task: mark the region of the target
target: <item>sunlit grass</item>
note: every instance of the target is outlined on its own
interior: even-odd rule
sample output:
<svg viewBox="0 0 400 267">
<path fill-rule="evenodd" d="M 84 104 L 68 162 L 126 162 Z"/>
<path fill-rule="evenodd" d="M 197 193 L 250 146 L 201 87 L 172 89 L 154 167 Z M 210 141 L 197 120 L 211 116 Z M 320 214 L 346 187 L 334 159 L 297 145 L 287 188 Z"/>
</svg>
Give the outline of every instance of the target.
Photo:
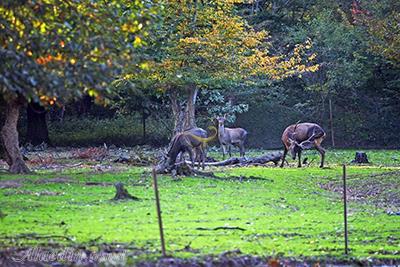
<svg viewBox="0 0 400 267">
<path fill-rule="evenodd" d="M 343 255 L 343 209 L 340 194 L 321 189 L 320 184 L 329 181 L 341 181 L 341 163 L 350 161 L 354 155 L 354 150 L 338 150 L 328 152 L 326 169 L 319 169 L 315 161 L 307 168 L 244 167 L 240 168 L 212 168 L 219 177 L 239 176 L 264 178 L 255 180 L 237 179 L 222 180 L 196 177 L 183 177 L 179 181 L 167 176 L 160 176 L 159 187 L 168 252 L 176 256 L 190 256 L 196 254 L 216 254 L 229 250 L 239 249 L 244 253 L 260 255 L 275 255 L 279 253 L 288 256 L 332 256 L 339 257 Z M 3 248 L 14 246 L 48 246 L 54 244 L 65 246 L 83 245 L 94 248 L 104 243 L 135 247 L 151 255 L 159 255 L 159 235 L 149 168 L 133 167 L 126 171 L 101 173 L 79 168 L 69 169 L 62 172 L 41 171 L 31 175 L 15 175 L 1 174 L 1 180 L 10 180 L 22 178 L 22 187 L 0 189 L 0 208 L 7 216 L 0 221 L 0 244 Z M 349 227 L 351 255 L 356 257 L 399 258 L 400 242 L 400 216 L 389 216 L 384 208 L 358 202 L 349 202 Z M 363 166 L 349 166 L 348 171 L 349 176 L 357 174 L 366 179 L 376 179 L 369 175 L 400 169 L 395 166 L 399 151 L 367 151 L 373 165 Z M 116 192 L 111 183 L 120 181 L 125 183 L 130 193 L 138 197 L 141 201 L 110 202 Z M 38 183 L 38 179 L 54 178 L 59 177 L 69 178 L 69 182 L 57 183 Z M 391 179 L 393 190 L 399 190 L 399 180 L 392 176 L 380 176 L 380 179 Z M 217 227 L 239 227 L 245 230 L 235 229 L 212 230 Z M 85 184 L 88 182 L 106 182 L 105 186 Z M 318 155 L 309 151 L 305 156 L 318 159 Z M 249 155 L 258 155 L 266 151 L 251 151 Z M 55 192 L 59 195 L 43 195 L 42 192 Z"/>
</svg>

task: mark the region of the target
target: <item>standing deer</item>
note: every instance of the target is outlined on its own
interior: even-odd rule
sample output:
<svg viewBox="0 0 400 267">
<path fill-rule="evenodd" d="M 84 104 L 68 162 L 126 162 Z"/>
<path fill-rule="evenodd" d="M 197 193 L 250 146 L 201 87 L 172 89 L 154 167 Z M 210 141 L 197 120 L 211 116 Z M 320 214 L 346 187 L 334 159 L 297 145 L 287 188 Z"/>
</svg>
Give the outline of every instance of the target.
<svg viewBox="0 0 400 267">
<path fill-rule="evenodd" d="M 245 152 L 244 143 L 246 138 L 248 134 L 247 131 L 242 128 L 225 128 L 224 123 L 226 119 L 226 115 L 222 116 L 224 117 L 217 117 L 218 125 L 218 138 L 222 148 L 223 157 L 224 159 L 228 147 L 228 152 L 230 157 L 232 156 L 231 153 L 231 146 L 234 145 L 238 147 L 239 147 L 240 153 L 240 157 L 244 157 L 245 156 Z"/>
<path fill-rule="evenodd" d="M 282 135 L 282 141 L 284 145 L 284 153 L 282 158 L 282 162 L 280 167 L 283 167 L 286 155 L 289 150 L 293 159 L 294 160 L 298 154 L 298 167 L 301 167 L 301 154 L 302 150 L 314 148 L 320 153 L 321 159 L 320 167 L 322 168 L 324 164 L 325 152 L 321 145 L 326 135 L 325 131 L 318 124 L 312 123 L 297 123 L 287 127 L 284 131 Z"/>
<path fill-rule="evenodd" d="M 187 152 L 189 154 L 192 164 L 193 169 L 195 159 L 202 162 L 202 168 L 205 168 L 206 151 L 207 147 L 207 143 L 213 140 L 216 135 L 216 130 L 214 135 L 207 137 L 207 131 L 201 128 L 193 128 L 185 131 L 181 133 L 176 134 L 173 138 L 171 147 L 167 155 L 169 159 L 169 164 L 170 166 L 174 165 L 177 157 L 179 153 L 183 153 Z"/>
</svg>

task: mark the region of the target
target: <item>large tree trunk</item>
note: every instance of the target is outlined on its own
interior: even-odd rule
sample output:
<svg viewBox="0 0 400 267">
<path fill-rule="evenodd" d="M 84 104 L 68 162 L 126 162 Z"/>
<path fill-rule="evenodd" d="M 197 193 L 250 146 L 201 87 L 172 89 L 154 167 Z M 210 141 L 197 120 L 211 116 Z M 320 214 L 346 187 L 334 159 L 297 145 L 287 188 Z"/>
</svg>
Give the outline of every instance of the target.
<svg viewBox="0 0 400 267">
<path fill-rule="evenodd" d="M 45 109 L 39 104 L 33 102 L 28 105 L 27 110 L 27 142 L 28 142 L 34 145 L 38 145 L 43 143 L 50 144 L 46 119 L 46 115 L 47 113 Z"/>
<path fill-rule="evenodd" d="M 198 92 L 198 88 L 196 87 L 192 87 L 188 89 L 188 97 L 185 110 L 184 127 L 186 129 L 192 128 L 196 127 L 195 112 L 195 106 Z"/>
<path fill-rule="evenodd" d="M 174 121 L 174 129 L 167 150 L 169 151 L 172 147 L 173 143 L 172 142 L 173 138 L 172 137 L 179 133 L 183 132 L 184 130 L 196 127 L 195 114 L 195 106 L 198 92 L 198 88 L 192 86 L 188 88 L 187 93 L 185 101 L 181 101 L 179 97 L 177 89 L 173 89 L 169 90 L 169 95 Z M 164 169 L 164 170 L 169 168 L 172 166 L 167 166 L 169 161 L 165 159 L 158 163 L 158 168 Z M 178 156 L 178 160 L 180 160 L 180 156 Z"/>
<path fill-rule="evenodd" d="M 3 143 L 6 161 L 9 166 L 9 171 L 12 173 L 28 173 L 29 169 L 23 160 L 23 158 L 19 148 L 19 142 L 18 135 L 17 126 L 19 115 L 20 107 L 23 105 L 17 100 L 11 100 L 7 102 L 5 118 L 5 122 L 2 128 L 1 133 L 1 138 Z"/>
<path fill-rule="evenodd" d="M 171 90 L 169 96 L 171 103 L 172 111 L 174 119 L 174 128 L 173 135 L 174 135 L 187 129 L 196 127 L 195 114 L 195 106 L 198 92 L 198 88 L 194 87 L 189 87 L 186 101 L 179 102 L 179 99 L 177 90 Z"/>
</svg>

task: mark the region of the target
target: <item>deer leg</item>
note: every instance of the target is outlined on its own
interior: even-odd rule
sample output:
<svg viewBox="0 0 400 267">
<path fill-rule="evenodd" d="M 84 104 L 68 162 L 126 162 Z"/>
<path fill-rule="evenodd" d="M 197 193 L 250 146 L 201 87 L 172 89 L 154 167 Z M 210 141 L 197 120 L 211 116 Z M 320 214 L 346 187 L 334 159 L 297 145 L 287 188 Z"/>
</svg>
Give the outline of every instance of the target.
<svg viewBox="0 0 400 267">
<path fill-rule="evenodd" d="M 232 157 L 231 150 L 232 145 L 230 143 L 228 146 L 228 151 L 230 158 Z"/>
<path fill-rule="evenodd" d="M 205 145 L 202 149 L 202 168 L 204 171 L 205 167 L 205 163 L 207 151 L 205 150 L 207 149 Z"/>
<path fill-rule="evenodd" d="M 199 162 L 199 153 L 198 148 L 195 148 L 191 151 L 193 151 L 194 157 L 193 155 L 194 161 L 191 162 L 193 163 L 192 166 L 193 164 L 195 168 L 195 166 L 194 163 Z"/>
<path fill-rule="evenodd" d="M 288 151 L 285 145 L 284 147 L 284 152 L 282 157 L 282 161 L 280 167 L 282 168 L 284 166 L 285 158 L 287 154 Z"/>
<path fill-rule="evenodd" d="M 299 168 L 302 167 L 301 160 L 301 151 L 302 150 L 298 151 L 298 166 Z"/>
<path fill-rule="evenodd" d="M 245 155 L 245 150 L 243 142 L 242 141 L 239 145 L 240 153 L 240 157 L 244 157 Z"/>
<path fill-rule="evenodd" d="M 191 163 L 193 170 L 194 168 L 194 159 L 193 150 L 190 148 L 188 148 L 187 151 L 190 157 L 191 162 L 192 164 Z"/>
<path fill-rule="evenodd" d="M 225 145 L 221 144 L 222 151 L 223 157 L 223 159 L 225 159 L 226 149 Z"/>
<path fill-rule="evenodd" d="M 199 170 L 201 167 L 201 165 L 203 161 L 203 151 L 202 146 L 201 146 L 197 148 L 196 162 L 198 162 L 198 166 L 197 166 Z"/>
<path fill-rule="evenodd" d="M 198 169 L 202 168 L 201 167 L 201 165 L 203 158 L 203 152 L 204 154 L 202 146 L 201 146 L 197 148 L 196 151 L 196 162 L 198 162 Z"/>
<path fill-rule="evenodd" d="M 315 147 L 318 152 L 320 153 L 321 159 L 320 168 L 323 168 L 324 164 L 325 153 L 325 149 L 324 149 L 319 145 L 318 145 Z"/>
</svg>

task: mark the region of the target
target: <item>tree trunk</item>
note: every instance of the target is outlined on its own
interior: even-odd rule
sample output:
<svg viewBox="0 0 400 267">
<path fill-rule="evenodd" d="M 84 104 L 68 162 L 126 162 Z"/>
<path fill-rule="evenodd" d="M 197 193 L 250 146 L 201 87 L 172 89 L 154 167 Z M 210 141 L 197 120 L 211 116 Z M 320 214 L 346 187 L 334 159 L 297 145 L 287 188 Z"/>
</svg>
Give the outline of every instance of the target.
<svg viewBox="0 0 400 267">
<path fill-rule="evenodd" d="M 19 148 L 19 142 L 18 135 L 17 126 L 19 115 L 20 107 L 23 105 L 17 100 L 10 100 L 7 104 L 6 109 L 6 113 L 5 122 L 2 128 L 1 132 L 1 136 L 4 148 L 5 156 L 6 161 L 9 166 L 9 171 L 12 173 L 28 173 L 29 169 L 23 160 L 23 158 Z"/>
<path fill-rule="evenodd" d="M 47 111 L 41 106 L 37 103 L 30 103 L 27 108 L 27 141 L 33 145 L 39 145 L 43 143 L 50 144 L 50 143 L 46 118 Z"/>
<path fill-rule="evenodd" d="M 116 192 L 116 194 L 112 200 L 138 200 L 140 199 L 136 197 L 129 194 L 129 193 L 124 187 L 123 183 L 119 182 L 115 184 Z"/>
<path fill-rule="evenodd" d="M 176 90 L 172 90 L 169 95 L 170 100 L 171 104 L 172 112 L 174 120 L 174 128 L 172 136 L 174 136 L 178 133 L 183 131 L 184 126 L 183 125 L 184 112 L 180 103 L 179 104 L 178 96 Z"/>
<path fill-rule="evenodd" d="M 188 98 L 185 110 L 184 127 L 184 129 L 188 129 L 196 127 L 195 112 L 195 106 L 198 92 L 198 88 L 196 87 L 192 87 L 191 89 L 190 87 L 188 94 Z"/>
<path fill-rule="evenodd" d="M 188 93 L 187 91 L 186 101 L 180 101 L 178 95 L 178 91 L 175 89 L 171 89 L 169 92 L 169 96 L 173 115 L 174 121 L 174 129 L 167 150 L 169 151 L 172 147 L 173 143 L 172 142 L 174 136 L 178 133 L 180 133 L 188 129 L 196 127 L 195 114 L 195 106 L 198 92 L 198 88 L 194 86 L 188 88 Z M 177 160 L 182 160 L 179 155 Z"/>
<path fill-rule="evenodd" d="M 186 101 L 181 101 L 186 103 L 180 103 L 177 91 L 175 90 L 170 91 L 169 97 L 170 99 L 174 121 L 174 128 L 173 135 L 174 135 L 187 129 L 196 127 L 195 114 L 195 106 L 198 92 L 198 88 L 194 87 L 189 88 Z"/>
<path fill-rule="evenodd" d="M 350 162 L 354 163 L 358 163 L 360 164 L 365 163 L 369 163 L 367 155 L 365 152 L 357 151 L 355 155 L 355 159 Z"/>
</svg>

